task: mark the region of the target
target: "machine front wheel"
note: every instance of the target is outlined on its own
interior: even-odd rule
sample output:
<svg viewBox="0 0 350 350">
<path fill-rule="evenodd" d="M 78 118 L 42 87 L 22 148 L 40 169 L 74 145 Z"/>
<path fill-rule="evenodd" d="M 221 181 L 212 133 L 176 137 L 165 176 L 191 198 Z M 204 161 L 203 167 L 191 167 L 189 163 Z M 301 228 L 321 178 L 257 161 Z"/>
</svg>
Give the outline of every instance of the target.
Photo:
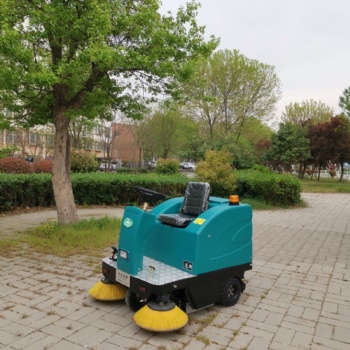
<svg viewBox="0 0 350 350">
<path fill-rule="evenodd" d="M 228 306 L 232 306 L 236 304 L 240 297 L 242 289 L 241 281 L 237 278 L 230 278 L 224 282 L 222 286 L 222 290 L 221 299 L 223 305 Z"/>
<path fill-rule="evenodd" d="M 125 302 L 132 310 L 136 312 L 137 311 L 147 303 L 147 300 L 145 299 L 141 299 L 141 297 L 129 289 L 126 291 L 125 298 Z"/>
</svg>

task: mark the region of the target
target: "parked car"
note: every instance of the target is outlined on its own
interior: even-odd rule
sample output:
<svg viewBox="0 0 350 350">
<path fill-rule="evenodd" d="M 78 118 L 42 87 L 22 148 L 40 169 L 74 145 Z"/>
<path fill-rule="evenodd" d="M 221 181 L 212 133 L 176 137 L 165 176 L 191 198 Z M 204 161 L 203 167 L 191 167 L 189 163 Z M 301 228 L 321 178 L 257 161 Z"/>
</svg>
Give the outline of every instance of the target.
<svg viewBox="0 0 350 350">
<path fill-rule="evenodd" d="M 196 164 L 191 162 L 188 162 L 186 166 L 187 171 L 188 170 L 192 170 L 193 172 L 196 168 Z"/>
<path fill-rule="evenodd" d="M 154 169 L 156 167 L 157 163 L 157 161 L 150 161 L 147 163 L 147 167 L 150 169 Z"/>
<path fill-rule="evenodd" d="M 196 169 L 196 164 L 192 162 L 183 162 L 181 163 L 180 164 L 180 169 L 185 170 L 190 170 L 192 171 Z"/>
<path fill-rule="evenodd" d="M 117 168 L 117 164 L 114 162 L 112 162 L 109 164 L 105 162 L 102 162 L 99 167 L 100 172 L 101 171 L 109 171 L 107 170 L 111 171 L 115 171 Z"/>
</svg>

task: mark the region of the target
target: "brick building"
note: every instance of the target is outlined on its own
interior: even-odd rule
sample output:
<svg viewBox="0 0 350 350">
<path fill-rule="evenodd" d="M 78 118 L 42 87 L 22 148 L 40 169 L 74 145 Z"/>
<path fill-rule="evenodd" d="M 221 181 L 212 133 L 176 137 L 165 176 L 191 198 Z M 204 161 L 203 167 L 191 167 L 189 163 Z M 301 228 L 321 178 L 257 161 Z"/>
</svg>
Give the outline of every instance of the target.
<svg viewBox="0 0 350 350">
<path fill-rule="evenodd" d="M 136 167 L 143 166 L 143 152 L 142 148 L 138 146 L 137 140 L 135 136 L 135 129 L 137 126 L 133 125 L 118 123 L 112 123 L 112 134 L 115 135 L 112 146 L 111 151 L 111 156 L 112 160 L 122 159 L 123 165 L 124 166 Z"/>
</svg>

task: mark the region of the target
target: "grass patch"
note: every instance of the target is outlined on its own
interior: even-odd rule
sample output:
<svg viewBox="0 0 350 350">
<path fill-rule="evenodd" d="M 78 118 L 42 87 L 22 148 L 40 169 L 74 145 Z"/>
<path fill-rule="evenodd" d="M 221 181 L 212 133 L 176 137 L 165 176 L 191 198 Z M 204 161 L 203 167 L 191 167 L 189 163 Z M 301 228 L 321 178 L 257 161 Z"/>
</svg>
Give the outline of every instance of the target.
<svg viewBox="0 0 350 350">
<path fill-rule="evenodd" d="M 250 198 L 246 197 L 248 198 L 243 198 L 241 199 L 241 203 L 248 204 L 255 210 L 263 210 L 276 209 L 276 206 L 271 205 L 260 199 L 254 198 Z"/>
<path fill-rule="evenodd" d="M 316 176 L 312 180 L 311 177 L 303 177 L 305 178 L 300 180 L 302 188 L 302 192 L 317 193 L 350 193 L 350 181 L 344 179 L 340 183 L 338 178 L 322 177 L 318 181 Z"/>
<path fill-rule="evenodd" d="M 301 200 L 296 204 L 285 206 L 280 205 L 278 206 L 269 204 L 264 201 L 264 200 L 256 198 L 252 198 L 246 197 L 248 198 L 243 198 L 241 199 L 241 203 L 249 204 L 252 208 L 254 210 L 268 210 L 287 209 L 291 209 L 295 208 L 306 207 L 306 203 L 302 200 Z"/>
<path fill-rule="evenodd" d="M 11 238 L 7 238 L 9 239 L 0 239 L 0 255 L 3 256 L 8 256 L 14 252 L 14 251 L 20 247 L 20 243 L 17 239 Z"/>
<path fill-rule="evenodd" d="M 106 217 L 99 219 L 82 220 L 73 225 L 61 226 L 57 224 L 44 224 L 34 229 L 29 231 L 22 235 L 22 240 L 30 246 L 34 251 L 45 254 L 51 254 L 63 257 L 79 254 L 90 255 L 95 255 L 99 253 L 108 246 L 117 244 L 119 235 L 121 219 Z"/>
</svg>

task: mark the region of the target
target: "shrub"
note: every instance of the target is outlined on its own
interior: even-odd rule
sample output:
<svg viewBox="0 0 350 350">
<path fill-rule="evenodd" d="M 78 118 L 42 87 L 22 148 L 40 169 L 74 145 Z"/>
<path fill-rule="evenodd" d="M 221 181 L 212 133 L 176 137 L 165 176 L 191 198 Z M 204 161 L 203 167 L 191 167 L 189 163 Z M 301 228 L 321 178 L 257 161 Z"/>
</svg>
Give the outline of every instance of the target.
<svg viewBox="0 0 350 350">
<path fill-rule="evenodd" d="M 0 158 L 0 173 L 12 173 L 21 174 L 32 173 L 33 169 L 32 164 L 20 158 L 12 157 L 9 157 L 5 158 Z"/>
<path fill-rule="evenodd" d="M 279 206 L 287 206 L 299 203 L 300 201 L 301 186 L 299 180 L 296 178 L 288 175 L 272 173 L 263 173 L 259 171 L 245 170 L 236 171 L 237 183 L 237 194 L 242 197 L 256 198 L 264 201 L 268 204 Z"/>
<path fill-rule="evenodd" d="M 45 207 L 53 205 L 55 202 L 53 196 L 52 183 L 50 174 L 33 174 L 0 174 L 0 211 L 6 211 L 22 207 L 32 207 L 41 206 Z"/>
<path fill-rule="evenodd" d="M 252 170 L 258 171 L 258 172 L 267 174 L 271 174 L 272 172 L 272 170 L 262 165 L 254 165 L 252 168 Z"/>
<path fill-rule="evenodd" d="M 46 159 L 40 159 L 42 160 L 38 160 L 33 163 L 34 172 L 37 173 L 52 173 L 52 160 Z"/>
<path fill-rule="evenodd" d="M 94 156 L 88 153 L 84 152 L 72 152 L 71 155 L 71 171 L 74 172 L 84 173 L 96 171 L 98 168 L 98 163 L 95 159 Z"/>
<path fill-rule="evenodd" d="M 336 171 L 334 170 L 329 170 L 329 173 L 332 178 L 334 178 L 336 174 Z"/>
<path fill-rule="evenodd" d="M 217 196 L 227 198 L 230 194 L 234 194 L 236 189 L 236 181 L 235 176 L 233 170 L 231 166 L 232 159 L 232 155 L 227 149 L 223 148 L 222 150 L 218 151 L 212 151 L 208 150 L 205 154 L 205 160 L 198 163 L 195 172 L 197 177 L 200 181 L 204 181 L 209 183 L 211 187 L 211 194 Z"/>
<path fill-rule="evenodd" d="M 14 151 L 18 150 L 17 147 L 13 146 L 11 147 L 5 146 L 0 149 L 0 158 L 2 158 L 9 157 L 12 153 L 13 155 Z"/>
<path fill-rule="evenodd" d="M 178 173 L 179 169 L 180 162 L 178 160 L 170 158 L 165 159 L 161 158 L 157 160 L 157 164 L 155 168 L 155 172 L 159 174 L 174 174 Z"/>
</svg>

